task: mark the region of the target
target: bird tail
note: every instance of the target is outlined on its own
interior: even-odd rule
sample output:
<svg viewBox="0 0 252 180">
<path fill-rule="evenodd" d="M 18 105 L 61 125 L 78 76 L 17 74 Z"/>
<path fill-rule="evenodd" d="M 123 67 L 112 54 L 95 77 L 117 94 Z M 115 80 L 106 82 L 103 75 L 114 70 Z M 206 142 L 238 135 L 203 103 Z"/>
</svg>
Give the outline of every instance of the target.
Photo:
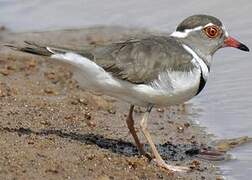
<svg viewBox="0 0 252 180">
<path fill-rule="evenodd" d="M 66 48 L 62 48 L 47 46 L 41 45 L 34 42 L 29 41 L 25 41 L 24 40 L 25 44 L 24 46 L 18 46 L 10 44 L 3 45 L 11 48 L 14 50 L 20 51 L 37 55 L 51 57 L 54 55 L 64 54 L 69 53 L 75 53 L 87 58 L 92 59 L 94 58 L 93 54 L 91 53 L 87 50 L 74 50 Z"/>
<path fill-rule="evenodd" d="M 23 41 L 25 42 L 25 46 L 22 46 L 22 47 L 10 44 L 3 45 L 11 48 L 15 50 L 29 53 L 37 55 L 45 56 L 49 56 L 49 57 L 53 55 L 54 54 L 62 54 L 68 52 L 67 50 L 56 48 L 45 46 L 40 45 L 36 43 L 28 41 Z"/>
</svg>

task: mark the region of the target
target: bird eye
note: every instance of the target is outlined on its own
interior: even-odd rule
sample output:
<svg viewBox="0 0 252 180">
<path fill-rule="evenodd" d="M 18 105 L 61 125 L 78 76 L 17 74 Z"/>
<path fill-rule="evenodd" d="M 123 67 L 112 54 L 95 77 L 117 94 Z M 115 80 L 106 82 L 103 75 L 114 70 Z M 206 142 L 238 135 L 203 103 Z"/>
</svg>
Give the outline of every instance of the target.
<svg viewBox="0 0 252 180">
<path fill-rule="evenodd" d="M 206 35 L 210 38 L 214 38 L 218 36 L 220 32 L 220 29 L 216 26 L 206 26 L 208 27 L 204 28 L 204 31 Z"/>
</svg>

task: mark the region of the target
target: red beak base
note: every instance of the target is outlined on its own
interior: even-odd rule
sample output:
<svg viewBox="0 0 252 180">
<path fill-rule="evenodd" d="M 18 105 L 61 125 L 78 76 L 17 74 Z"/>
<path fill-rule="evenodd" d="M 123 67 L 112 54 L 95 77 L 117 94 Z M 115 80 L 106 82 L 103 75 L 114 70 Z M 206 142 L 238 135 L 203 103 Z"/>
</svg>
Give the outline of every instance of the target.
<svg viewBox="0 0 252 180">
<path fill-rule="evenodd" d="M 231 37 L 227 37 L 224 41 L 224 47 L 232 47 L 237 48 L 243 51 L 249 51 L 249 48 L 245 45 L 241 43 L 235 39 Z"/>
</svg>

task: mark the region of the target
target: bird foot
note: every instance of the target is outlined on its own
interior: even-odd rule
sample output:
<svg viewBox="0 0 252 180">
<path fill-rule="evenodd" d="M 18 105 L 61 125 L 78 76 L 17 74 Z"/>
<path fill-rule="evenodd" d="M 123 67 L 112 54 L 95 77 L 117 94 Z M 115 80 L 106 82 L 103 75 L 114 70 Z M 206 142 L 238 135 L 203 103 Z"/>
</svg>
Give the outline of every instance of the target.
<svg viewBox="0 0 252 180">
<path fill-rule="evenodd" d="M 166 164 L 164 160 L 160 160 L 154 159 L 154 161 L 157 165 L 158 166 L 173 172 L 186 172 L 190 171 L 190 168 L 189 167 L 179 166 L 175 166 Z"/>
</svg>

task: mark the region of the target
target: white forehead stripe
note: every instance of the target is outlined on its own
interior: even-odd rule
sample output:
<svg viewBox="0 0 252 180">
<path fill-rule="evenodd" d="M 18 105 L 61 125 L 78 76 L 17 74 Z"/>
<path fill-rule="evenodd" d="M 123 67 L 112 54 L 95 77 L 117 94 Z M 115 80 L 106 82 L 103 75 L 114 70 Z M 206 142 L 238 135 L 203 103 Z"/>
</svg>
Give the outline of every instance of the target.
<svg viewBox="0 0 252 180">
<path fill-rule="evenodd" d="M 202 29 L 206 27 L 214 25 L 213 23 L 209 23 L 207 24 L 203 27 L 204 26 L 199 26 L 192 29 L 186 29 L 182 32 L 178 31 L 174 31 L 171 35 L 170 33 L 170 36 L 178 38 L 183 38 L 187 37 L 190 32 L 197 31 Z M 224 31 L 226 36 L 228 36 L 227 32 L 226 31 L 224 26 L 222 26 L 222 28 Z"/>
<path fill-rule="evenodd" d="M 186 29 L 182 32 L 178 31 L 174 31 L 170 36 L 179 38 L 183 38 L 187 37 L 190 32 L 199 30 L 203 29 L 203 26 L 199 26 L 197 27 L 196 27 L 192 29 Z"/>
<path fill-rule="evenodd" d="M 192 49 L 188 46 L 184 44 L 182 45 L 185 50 L 193 56 L 193 60 L 192 61 L 197 67 L 201 68 L 202 74 L 203 74 L 203 78 L 206 80 L 209 74 L 209 70 L 206 64 Z"/>
<path fill-rule="evenodd" d="M 205 25 L 204 28 L 209 26 L 213 26 L 215 24 L 211 23 L 209 23 Z"/>
</svg>

